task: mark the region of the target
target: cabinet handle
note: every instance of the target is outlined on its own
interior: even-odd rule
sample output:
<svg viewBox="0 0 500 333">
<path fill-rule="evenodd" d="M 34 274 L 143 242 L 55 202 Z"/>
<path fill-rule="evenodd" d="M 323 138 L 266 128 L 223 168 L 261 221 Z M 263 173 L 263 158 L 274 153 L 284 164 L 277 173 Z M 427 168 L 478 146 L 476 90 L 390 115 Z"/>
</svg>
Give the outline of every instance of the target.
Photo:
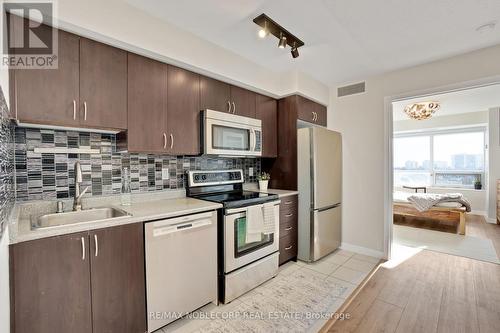
<svg viewBox="0 0 500 333">
<path fill-rule="evenodd" d="M 81 241 L 82 253 L 82 260 L 85 260 L 85 242 L 84 237 L 81 237 Z"/>
<path fill-rule="evenodd" d="M 76 112 L 77 114 L 76 105 L 76 100 L 73 100 L 73 119 L 76 120 Z"/>
<path fill-rule="evenodd" d="M 233 112 L 231 113 L 235 114 L 236 110 L 235 102 L 234 101 L 232 102 L 233 108 Z"/>
<path fill-rule="evenodd" d="M 285 217 L 289 217 L 293 216 L 293 213 L 289 213 L 291 214 L 286 214 Z"/>
<path fill-rule="evenodd" d="M 163 148 L 166 149 L 167 145 L 167 138 L 166 133 L 163 133 L 163 137 L 164 141 Z"/>
<path fill-rule="evenodd" d="M 84 102 L 84 121 L 88 120 L 87 119 L 87 104 L 88 103 Z"/>
<path fill-rule="evenodd" d="M 98 243 L 98 239 L 96 234 L 94 234 L 95 248 L 95 257 L 99 256 L 98 255 L 99 250 Z"/>
<path fill-rule="evenodd" d="M 170 137 L 171 140 L 170 149 L 173 149 L 174 143 L 174 137 L 172 133 L 171 132 Z"/>
<path fill-rule="evenodd" d="M 289 227 L 284 229 L 286 230 L 284 231 L 288 231 L 293 229 L 293 227 Z"/>
<path fill-rule="evenodd" d="M 287 251 L 293 248 L 292 244 L 291 246 L 285 248 L 286 252 Z"/>
<path fill-rule="evenodd" d="M 310 112 L 312 113 L 312 121 L 316 120 L 315 119 L 314 112 Z"/>
<path fill-rule="evenodd" d="M 288 205 L 292 204 L 294 202 L 290 201 L 286 201 L 285 204 Z"/>
<path fill-rule="evenodd" d="M 228 113 L 231 113 L 231 105 L 230 101 L 227 101 L 228 109 Z"/>
</svg>

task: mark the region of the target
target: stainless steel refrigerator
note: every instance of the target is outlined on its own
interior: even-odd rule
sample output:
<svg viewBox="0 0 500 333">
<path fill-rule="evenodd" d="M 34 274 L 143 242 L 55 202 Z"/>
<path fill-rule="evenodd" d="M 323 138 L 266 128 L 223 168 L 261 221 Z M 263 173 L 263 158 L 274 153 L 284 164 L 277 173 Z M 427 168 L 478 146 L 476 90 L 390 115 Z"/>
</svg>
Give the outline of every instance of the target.
<svg viewBox="0 0 500 333">
<path fill-rule="evenodd" d="M 342 141 L 340 133 L 318 127 L 298 128 L 297 157 L 298 161 L 299 218 L 298 233 L 298 258 L 304 261 L 315 261 L 332 252 L 340 246 L 341 240 L 341 209 L 342 177 Z"/>
</svg>

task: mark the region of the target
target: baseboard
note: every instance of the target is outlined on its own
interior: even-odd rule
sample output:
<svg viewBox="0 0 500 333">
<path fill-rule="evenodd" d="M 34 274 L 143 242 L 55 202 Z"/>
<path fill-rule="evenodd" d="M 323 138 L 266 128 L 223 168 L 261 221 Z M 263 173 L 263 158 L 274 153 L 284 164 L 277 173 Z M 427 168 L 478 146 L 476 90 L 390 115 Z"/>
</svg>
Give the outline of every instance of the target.
<svg viewBox="0 0 500 333">
<path fill-rule="evenodd" d="M 487 212 L 485 211 L 479 211 L 473 210 L 469 213 L 468 214 L 478 215 L 485 216 L 483 217 L 487 218 Z"/>
<path fill-rule="evenodd" d="M 497 222 L 496 218 L 490 218 L 486 216 L 485 217 L 486 222 L 493 224 L 497 224 Z"/>
<path fill-rule="evenodd" d="M 378 258 L 382 258 L 385 256 L 384 255 L 383 251 L 379 251 L 355 245 L 343 242 L 342 241 L 340 249 L 341 247 L 341 249 L 373 257 Z"/>
</svg>

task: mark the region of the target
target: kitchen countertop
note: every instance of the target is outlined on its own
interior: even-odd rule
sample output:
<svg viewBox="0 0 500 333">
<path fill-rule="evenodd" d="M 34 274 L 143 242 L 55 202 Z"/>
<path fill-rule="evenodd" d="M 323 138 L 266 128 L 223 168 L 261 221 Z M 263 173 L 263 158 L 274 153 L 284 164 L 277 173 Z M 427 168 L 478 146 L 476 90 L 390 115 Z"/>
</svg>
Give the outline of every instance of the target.
<svg viewBox="0 0 500 333">
<path fill-rule="evenodd" d="M 49 237 L 127 224 L 168 218 L 218 209 L 222 207 L 221 204 L 190 198 L 183 196 L 184 191 L 172 191 L 176 193 L 170 193 L 162 195 L 132 195 L 132 203 L 129 207 L 120 205 L 120 196 L 93 198 L 84 199 L 83 204 L 84 209 L 90 208 L 107 207 L 115 207 L 126 211 L 132 215 L 93 222 L 89 222 L 45 229 L 31 230 L 30 216 L 40 216 L 49 213 L 53 213 L 55 210 L 56 201 L 45 201 L 31 202 L 16 204 L 9 223 L 9 240 L 11 244 Z M 71 207 L 70 200 L 65 200 L 65 207 Z"/>
</svg>

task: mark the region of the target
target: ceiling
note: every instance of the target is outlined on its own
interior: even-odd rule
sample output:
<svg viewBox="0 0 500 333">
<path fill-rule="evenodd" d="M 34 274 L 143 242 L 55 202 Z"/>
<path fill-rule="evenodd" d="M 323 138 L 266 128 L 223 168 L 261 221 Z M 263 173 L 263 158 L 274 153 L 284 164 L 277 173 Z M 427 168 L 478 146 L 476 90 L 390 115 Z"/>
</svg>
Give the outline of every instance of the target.
<svg viewBox="0 0 500 333">
<path fill-rule="evenodd" d="M 415 65 L 486 47 L 500 43 L 500 27 L 485 33 L 476 32 L 477 27 L 492 21 L 500 21 L 500 0 L 307 0 L 128 0 L 124 1 L 174 25 L 272 70 L 282 72 L 293 70 L 301 71 L 326 84 L 331 85 L 364 79 L 368 76 Z M 278 39 L 271 37 L 262 40 L 257 37 L 258 28 L 251 20 L 262 13 L 265 13 L 305 42 L 305 46 L 299 49 L 300 57 L 292 60 L 288 47 L 286 51 L 277 48 Z"/>
<path fill-rule="evenodd" d="M 496 107 L 500 107 L 500 84 L 464 90 L 429 96 L 422 98 L 416 98 L 399 101 L 393 103 L 393 121 L 407 120 L 409 119 L 403 111 L 406 105 L 418 102 L 427 101 L 437 101 L 441 103 L 441 108 L 437 111 L 433 117 L 446 116 L 457 114 L 475 112 L 486 111 L 490 108 Z"/>
</svg>

